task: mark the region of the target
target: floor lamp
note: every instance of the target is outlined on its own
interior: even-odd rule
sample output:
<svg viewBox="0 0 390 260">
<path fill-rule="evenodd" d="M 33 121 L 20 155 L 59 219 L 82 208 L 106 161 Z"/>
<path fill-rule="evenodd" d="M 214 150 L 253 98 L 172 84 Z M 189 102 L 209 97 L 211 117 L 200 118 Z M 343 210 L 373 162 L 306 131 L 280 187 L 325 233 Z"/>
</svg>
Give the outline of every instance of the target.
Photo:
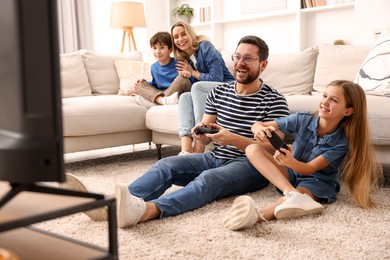
<svg viewBox="0 0 390 260">
<path fill-rule="evenodd" d="M 146 24 L 144 12 L 144 8 L 142 3 L 134 2 L 113 2 L 111 8 L 110 27 L 116 29 L 120 28 L 123 29 L 123 35 L 122 39 L 121 52 L 123 52 L 126 39 L 126 35 L 128 39 L 129 51 L 132 50 L 131 46 L 133 46 L 135 51 L 137 51 L 133 30 L 134 27 L 146 27 Z"/>
</svg>

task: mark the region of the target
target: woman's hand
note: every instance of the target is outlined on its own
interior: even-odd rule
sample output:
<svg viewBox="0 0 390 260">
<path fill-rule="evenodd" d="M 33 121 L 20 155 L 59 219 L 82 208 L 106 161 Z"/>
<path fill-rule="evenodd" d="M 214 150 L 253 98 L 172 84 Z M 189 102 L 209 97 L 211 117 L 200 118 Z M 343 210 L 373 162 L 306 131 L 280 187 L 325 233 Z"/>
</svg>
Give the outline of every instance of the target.
<svg viewBox="0 0 390 260">
<path fill-rule="evenodd" d="M 181 77 L 182 76 L 186 78 L 190 78 L 191 77 L 191 73 L 190 72 L 186 70 L 181 70 L 183 71 L 178 71 L 178 73 Z"/>
<path fill-rule="evenodd" d="M 176 61 L 176 69 L 178 72 L 179 74 L 182 71 L 188 71 L 192 76 L 193 71 L 194 71 L 190 64 L 187 61 L 183 60 L 178 60 L 180 61 Z"/>
</svg>

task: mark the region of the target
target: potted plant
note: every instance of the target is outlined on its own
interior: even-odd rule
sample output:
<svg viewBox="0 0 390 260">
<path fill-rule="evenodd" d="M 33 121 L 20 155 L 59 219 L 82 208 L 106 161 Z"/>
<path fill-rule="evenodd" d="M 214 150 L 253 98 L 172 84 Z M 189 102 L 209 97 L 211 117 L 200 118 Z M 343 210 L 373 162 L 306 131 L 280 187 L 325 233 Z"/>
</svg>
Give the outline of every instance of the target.
<svg viewBox="0 0 390 260">
<path fill-rule="evenodd" d="M 177 7 L 172 10 L 172 16 L 177 17 L 180 19 L 184 20 L 188 22 L 189 22 L 190 17 L 194 16 L 193 15 L 193 11 L 194 9 L 188 6 L 190 5 L 186 4 L 182 4 L 182 5 Z M 185 17 L 184 19 L 182 18 Z"/>
</svg>

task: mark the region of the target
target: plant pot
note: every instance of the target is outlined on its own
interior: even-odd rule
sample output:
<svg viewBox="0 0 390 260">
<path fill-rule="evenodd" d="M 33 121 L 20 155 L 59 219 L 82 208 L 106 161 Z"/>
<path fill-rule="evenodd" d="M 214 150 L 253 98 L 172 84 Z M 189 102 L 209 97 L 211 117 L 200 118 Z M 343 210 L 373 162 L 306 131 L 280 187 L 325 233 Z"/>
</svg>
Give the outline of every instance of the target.
<svg viewBox="0 0 390 260">
<path fill-rule="evenodd" d="M 187 23 L 190 23 L 190 17 L 182 15 L 183 16 L 178 16 L 176 17 L 176 21 L 183 21 Z"/>
</svg>

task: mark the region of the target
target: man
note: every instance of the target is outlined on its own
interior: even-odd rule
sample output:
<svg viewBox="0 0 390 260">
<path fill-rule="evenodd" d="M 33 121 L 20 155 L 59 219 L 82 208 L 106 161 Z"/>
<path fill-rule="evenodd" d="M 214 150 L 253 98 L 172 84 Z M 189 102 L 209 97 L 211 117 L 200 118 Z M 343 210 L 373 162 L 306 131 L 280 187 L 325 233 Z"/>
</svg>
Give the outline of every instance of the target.
<svg viewBox="0 0 390 260">
<path fill-rule="evenodd" d="M 122 228 L 152 219 L 161 218 L 172 216 L 200 208 L 213 201 L 222 198 L 251 192 L 267 187 L 268 181 L 251 164 L 244 153 L 247 146 L 256 142 L 251 131 L 251 126 L 257 121 L 271 121 L 289 114 L 287 103 L 284 97 L 271 87 L 262 82 L 259 76 L 266 67 L 269 50 L 267 44 L 257 36 L 246 36 L 240 40 L 232 57 L 234 64 L 233 68 L 236 81 L 219 85 L 213 88 L 206 101 L 205 113 L 200 124 L 218 129 L 218 133 L 196 135 L 192 129 L 194 137 L 206 145 L 214 141 L 214 148 L 211 152 L 169 157 L 159 160 L 143 175 L 129 185 L 119 183 L 115 187 L 115 194 L 117 201 L 117 210 L 118 226 Z M 183 187 L 165 195 L 164 192 L 174 184 Z M 267 148 L 272 154 L 274 150 L 270 144 L 266 143 Z"/>
<path fill-rule="evenodd" d="M 156 162 L 146 173 L 129 185 L 117 184 L 115 188 L 115 193 L 117 200 L 117 215 L 119 227 L 126 227 L 152 219 L 172 216 L 197 209 L 215 200 L 225 197 L 256 191 L 267 186 L 268 182 L 251 164 L 245 156 L 244 151 L 249 144 L 255 143 L 251 130 L 253 123 L 257 121 L 270 121 L 289 114 L 287 103 L 284 97 L 275 90 L 262 82 L 259 78 L 260 74 L 267 67 L 268 47 L 264 41 L 255 36 L 246 36 L 239 41 L 236 51 L 232 56 L 234 63 L 234 73 L 236 82 L 216 86 L 207 98 L 205 114 L 200 124 L 216 128 L 220 131 L 215 134 L 194 135 L 194 137 L 206 144 L 212 141 L 216 144 L 214 150 L 207 153 L 168 157 Z M 178 185 L 183 187 L 167 194 L 163 193 L 173 185 Z"/>
</svg>

